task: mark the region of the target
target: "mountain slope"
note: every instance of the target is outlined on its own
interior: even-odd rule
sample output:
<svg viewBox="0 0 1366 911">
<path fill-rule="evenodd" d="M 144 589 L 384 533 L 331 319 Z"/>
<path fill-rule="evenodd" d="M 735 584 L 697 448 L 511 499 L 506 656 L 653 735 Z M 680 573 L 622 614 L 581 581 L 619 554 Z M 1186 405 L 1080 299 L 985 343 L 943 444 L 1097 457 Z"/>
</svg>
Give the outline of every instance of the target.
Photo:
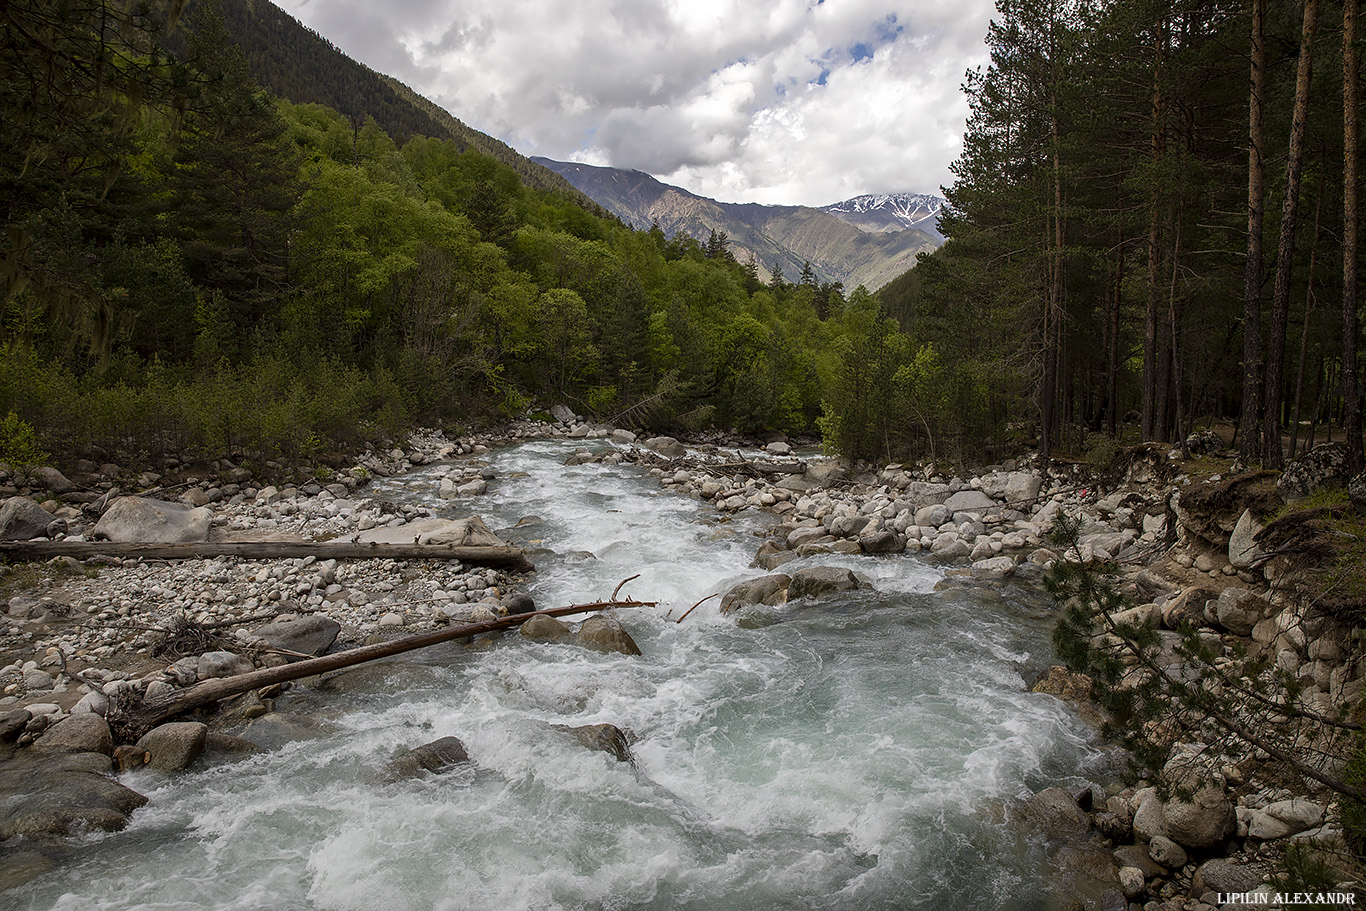
<svg viewBox="0 0 1366 911">
<path fill-rule="evenodd" d="M 937 219 L 945 201 L 940 197 L 924 194 L 898 193 L 892 194 L 862 195 L 820 209 L 865 231 L 876 233 L 913 229 L 925 231 L 942 243 L 944 239 L 938 230 Z"/>
<path fill-rule="evenodd" d="M 836 215 L 811 207 L 722 203 L 661 182 L 642 172 L 534 158 L 535 162 L 553 170 L 626 223 L 644 229 L 656 222 L 669 236 L 681 231 L 705 242 L 713 230 L 728 234 L 731 252 L 742 262 L 753 256 L 767 271 L 777 264 L 789 280 L 796 278 L 808 260 L 821 281 L 840 281 L 850 290 L 861 283 L 872 291 L 914 266 L 917 253 L 938 247 L 936 238 L 919 229 L 866 232 Z"/>
<path fill-rule="evenodd" d="M 272 93 L 291 102 L 324 104 L 359 122 L 370 116 L 400 144 L 416 134 L 454 140 L 464 148 L 470 147 L 512 168 L 529 187 L 569 192 L 596 213 L 600 209 L 556 173 L 534 163 L 505 144 L 471 128 L 397 80 L 377 72 L 347 56 L 326 39 L 266 0 L 218 0 L 224 23 L 246 57 L 252 77 Z"/>
</svg>

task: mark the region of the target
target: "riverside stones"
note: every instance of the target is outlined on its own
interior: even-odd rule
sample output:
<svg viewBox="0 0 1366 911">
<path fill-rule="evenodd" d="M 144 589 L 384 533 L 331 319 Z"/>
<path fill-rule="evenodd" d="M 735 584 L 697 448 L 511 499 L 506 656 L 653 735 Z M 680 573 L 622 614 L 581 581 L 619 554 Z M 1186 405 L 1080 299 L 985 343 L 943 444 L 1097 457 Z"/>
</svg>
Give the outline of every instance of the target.
<svg viewBox="0 0 1366 911">
<path fill-rule="evenodd" d="M 201 681 L 211 679 L 235 676 L 253 671 L 255 667 L 249 659 L 235 653 L 224 651 L 206 652 L 200 656 L 197 666 L 197 679 Z"/>
<path fill-rule="evenodd" d="M 107 757 L 112 754 L 114 744 L 111 731 L 108 724 L 102 716 L 90 713 L 72 714 L 46 730 L 34 744 L 43 751 L 74 753 L 98 753 Z"/>
<path fill-rule="evenodd" d="M 127 825 L 129 813 L 147 803 L 147 798 L 106 776 L 112 767 L 110 756 L 100 753 L 33 753 L 19 755 L 0 765 L 0 842 L 18 836 L 36 839 L 72 835 L 83 829 L 117 831 Z"/>
<path fill-rule="evenodd" d="M 800 570 L 793 574 L 788 589 L 788 600 L 793 601 L 806 597 L 819 598 L 830 594 L 857 589 L 860 585 L 852 571 L 841 567 L 825 566 L 817 566 Z"/>
<path fill-rule="evenodd" d="M 1068 838 L 1085 835 L 1091 829 L 1091 820 L 1088 814 L 1079 807 L 1071 794 L 1061 788 L 1050 787 L 1034 795 L 1024 802 L 1022 810 L 1025 817 L 1044 831 L 1049 837 Z"/>
<path fill-rule="evenodd" d="M 1287 837 L 1319 826 L 1324 818 L 1324 808 L 1315 802 L 1302 799 L 1292 799 L 1273 803 L 1253 813 L 1248 826 L 1248 837 L 1266 841 Z"/>
<path fill-rule="evenodd" d="M 0 505 L 0 540 L 17 540 L 21 541 L 45 536 L 50 525 L 55 521 L 54 516 L 28 497 L 16 496 L 5 499 Z"/>
<path fill-rule="evenodd" d="M 103 538 L 116 543 L 198 543 L 207 541 L 212 521 L 212 513 L 207 507 L 193 507 L 183 503 L 171 503 L 147 498 L 121 497 L 114 501 L 96 525 L 92 533 L 95 538 Z"/>
<path fill-rule="evenodd" d="M 1219 624 L 1233 634 L 1245 637 L 1250 636 L 1256 624 L 1263 619 L 1267 606 L 1267 600 L 1260 595 L 1241 588 L 1231 587 L 1219 593 L 1215 608 L 1215 614 Z"/>
<path fill-rule="evenodd" d="M 1245 509 L 1239 518 L 1229 540 L 1227 552 L 1229 563 L 1237 569 L 1246 569 L 1252 567 L 1267 555 L 1256 543 L 1255 538 L 1265 527 L 1254 519 L 1250 509 Z"/>
<path fill-rule="evenodd" d="M 173 722 L 160 725 L 148 732 L 139 739 L 135 747 L 146 755 L 146 764 L 158 770 L 167 772 L 183 770 L 191 765 L 204 751 L 207 743 L 208 729 L 205 724 L 197 722 Z"/>
<path fill-rule="evenodd" d="M 664 436 L 659 436 L 646 439 L 642 444 L 645 448 L 658 453 L 666 458 L 675 459 L 684 457 L 687 453 L 686 447 L 675 438 Z"/>
<path fill-rule="evenodd" d="M 332 619 L 314 614 L 308 615 L 282 614 L 271 622 L 256 629 L 252 635 L 265 640 L 275 648 L 310 656 L 322 656 L 332 646 L 340 632 L 342 626 Z"/>
</svg>

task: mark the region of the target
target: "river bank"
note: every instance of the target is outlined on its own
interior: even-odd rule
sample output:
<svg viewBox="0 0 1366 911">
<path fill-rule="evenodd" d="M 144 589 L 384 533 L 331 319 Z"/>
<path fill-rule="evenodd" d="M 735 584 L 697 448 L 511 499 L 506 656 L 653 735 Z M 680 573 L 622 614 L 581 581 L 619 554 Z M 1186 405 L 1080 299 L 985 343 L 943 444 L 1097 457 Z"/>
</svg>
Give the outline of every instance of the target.
<svg viewBox="0 0 1366 911">
<path fill-rule="evenodd" d="M 1128 556 L 1160 547 L 1166 538 L 1167 505 L 1160 480 L 1153 485 L 1154 500 L 1140 509 L 1133 497 L 1144 471 L 1130 472 L 1123 492 L 1098 496 L 1073 470 L 1042 472 L 1011 463 L 963 480 L 920 469 L 892 465 L 870 474 L 827 460 L 797 462 L 785 443 L 739 451 L 713 444 L 688 448 L 669 440 L 631 442 L 624 433 L 571 422 L 558 427 L 527 425 L 486 441 L 421 438 L 401 452 L 369 457 L 366 474 L 402 476 L 405 468 L 464 453 L 466 458 L 437 482 L 438 495 L 478 513 L 477 500 L 500 482 L 478 458 L 503 441 L 550 436 L 585 440 L 585 451 L 570 456 L 569 463 L 635 464 L 655 475 L 661 488 L 713 504 L 722 517 L 764 513 L 775 519 L 759 523 L 756 562 L 773 570 L 794 559 L 891 554 L 918 549 L 947 567 L 946 585 L 997 585 L 1013 575 L 1036 576 L 1051 558 L 1041 537 L 1051 512 L 1081 508 L 1093 519 L 1084 544 L 1091 556 Z M 369 561 L 331 566 L 303 560 L 271 564 L 222 560 L 200 564 L 103 566 L 97 579 L 80 578 L 89 568 L 53 567 L 56 573 L 76 571 L 40 611 L 27 603 L 11 604 L 9 634 L 32 653 L 33 668 L 13 661 L 7 669 L 16 703 L 68 709 L 99 704 L 94 690 L 158 689 L 187 683 L 189 666 L 158 661 L 150 655 L 156 633 L 114 626 L 136 616 L 146 628 L 184 613 L 200 624 L 222 623 L 267 611 L 297 612 L 335 622 L 342 642 L 356 642 L 400 630 L 429 628 L 503 609 L 502 599 L 527 580 L 465 568 L 432 574 L 418 567 Z M 356 535 L 387 526 L 398 531 L 430 518 L 421 506 L 386 507 L 343 488 L 272 497 L 267 488 L 234 490 L 212 520 L 219 531 L 317 536 Z M 1143 891 L 1168 902 L 1195 885 L 1196 864 L 1142 866 L 1098 863 L 1096 851 L 1073 852 L 1094 880 L 1120 882 L 1122 866 L 1144 871 Z M 1199 570 L 1187 547 L 1169 553 L 1171 566 L 1245 584 L 1230 563 Z M 1136 813 L 1151 795 L 1094 793 L 1096 806 Z M 1263 788 L 1236 796 L 1246 818 L 1276 801 L 1278 791 Z M 44 733 L 63 713 L 49 712 L 29 719 L 19 737 Z M 273 694 L 265 694 L 241 710 L 267 715 Z M 83 614 L 100 622 L 63 631 L 63 621 Z M 1131 586 L 1153 585 L 1154 569 L 1130 579 Z M 245 630 L 231 633 L 239 646 L 258 645 Z M 523 533 L 530 543 L 537 519 L 526 515 Z M 1180 592 L 1166 582 L 1161 604 Z M 769 586 L 771 603 L 790 591 Z M 57 604 L 76 607 L 65 619 Z M 103 686 L 80 683 L 72 671 Z M 1119 831 L 1106 821 L 1112 842 Z M 50 719 L 27 730 L 38 716 Z M 357 492 L 367 486 L 357 472 Z M 746 610 L 733 599 L 728 609 Z"/>
</svg>

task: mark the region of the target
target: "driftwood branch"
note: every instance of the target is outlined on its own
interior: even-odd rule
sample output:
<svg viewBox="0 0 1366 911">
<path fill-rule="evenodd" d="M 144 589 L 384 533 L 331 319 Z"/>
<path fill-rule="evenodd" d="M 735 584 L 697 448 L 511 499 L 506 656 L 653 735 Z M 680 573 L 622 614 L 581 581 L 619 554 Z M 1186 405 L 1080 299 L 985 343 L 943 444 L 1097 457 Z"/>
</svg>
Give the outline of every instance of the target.
<svg viewBox="0 0 1366 911">
<path fill-rule="evenodd" d="M 334 540 L 321 542 L 283 541 L 258 541 L 140 544 L 88 541 L 36 541 L 0 543 L 0 558 L 8 560 L 46 560 L 62 556 L 84 559 L 99 555 L 112 557 L 181 560 L 232 556 L 253 559 L 286 559 L 313 556 L 319 559 L 405 559 L 457 560 L 469 564 L 507 568 L 521 572 L 533 571 L 534 567 L 520 548 L 509 546 L 487 546 L 407 543 L 385 544 Z"/>
<path fill-rule="evenodd" d="M 693 605 L 677 619 L 676 623 L 680 623 L 702 604 L 711 599 L 719 596 L 719 593 L 713 593 L 700 600 Z"/>
<path fill-rule="evenodd" d="M 456 639 L 518 626 L 536 616 L 556 617 L 616 608 L 652 606 L 658 603 L 627 600 L 596 602 L 551 609 L 451 627 L 441 630 L 348 650 L 334 654 L 224 678 L 207 680 L 160 700 L 144 702 L 110 719 L 111 726 L 119 737 L 128 742 L 134 742 L 144 733 L 164 721 L 217 701 L 253 690 L 341 669 Z"/>
</svg>

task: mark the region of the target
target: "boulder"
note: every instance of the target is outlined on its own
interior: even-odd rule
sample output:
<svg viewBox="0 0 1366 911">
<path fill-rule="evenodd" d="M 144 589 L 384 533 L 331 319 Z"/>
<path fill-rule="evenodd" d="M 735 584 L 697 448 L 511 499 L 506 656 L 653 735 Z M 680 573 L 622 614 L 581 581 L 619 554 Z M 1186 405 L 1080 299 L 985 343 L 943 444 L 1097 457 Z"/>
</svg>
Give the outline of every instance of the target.
<svg viewBox="0 0 1366 911">
<path fill-rule="evenodd" d="M 146 764 L 159 770 L 168 772 L 182 770 L 190 766 L 204 752 L 207 741 L 208 729 L 205 724 L 197 722 L 173 722 L 157 726 L 140 738 L 135 747 L 146 754 Z"/>
<path fill-rule="evenodd" d="M 1192 894 L 1199 896 L 1211 891 L 1227 895 L 1250 892 L 1262 883 L 1263 873 L 1253 866 L 1237 864 L 1225 858 L 1218 858 L 1203 863 L 1197 870 L 1192 882 Z"/>
<path fill-rule="evenodd" d="M 972 548 L 955 532 L 943 532 L 935 537 L 930 547 L 931 555 L 942 560 L 949 561 L 969 556 Z"/>
<path fill-rule="evenodd" d="M 803 477 L 814 484 L 824 486 L 834 482 L 846 479 L 849 474 L 849 466 L 840 459 L 808 463 Z"/>
<path fill-rule="evenodd" d="M 0 505 L 0 540 L 16 540 L 21 541 L 46 536 L 48 527 L 55 521 L 54 517 L 30 498 L 21 496 L 14 496 L 6 499 Z"/>
<path fill-rule="evenodd" d="M 1124 845 L 1115 849 L 1112 853 L 1119 865 L 1137 868 L 1147 877 L 1164 875 L 1169 871 L 1150 854 L 1151 846 L 1146 848 L 1140 845 Z"/>
<path fill-rule="evenodd" d="M 722 600 L 720 609 L 723 614 L 727 614 L 739 608 L 753 604 L 776 605 L 784 603 L 788 600 L 791 577 L 782 573 L 776 573 L 739 583 L 726 592 Z"/>
<path fill-rule="evenodd" d="M 492 532 L 480 517 L 474 516 L 447 522 L 418 534 L 418 544 L 446 544 L 464 546 L 501 546 L 506 543 Z"/>
<path fill-rule="evenodd" d="M 137 497 L 120 497 L 113 502 L 93 529 L 93 536 L 117 543 L 199 543 L 208 541 L 213 515 L 208 508 Z"/>
<path fill-rule="evenodd" d="M 1008 473 L 1004 496 L 1005 501 L 1014 508 L 1020 509 L 1036 500 L 1042 487 L 1042 478 L 1032 472 L 1016 471 Z"/>
<path fill-rule="evenodd" d="M 1155 862 L 1171 869 L 1178 870 L 1185 866 L 1188 860 L 1188 856 L 1186 852 L 1180 845 L 1163 835 L 1155 835 L 1148 844 L 1148 853 Z"/>
<path fill-rule="evenodd" d="M 1239 569 L 1248 569 L 1266 557 L 1266 553 L 1255 543 L 1255 538 L 1265 527 L 1253 517 L 1251 509 L 1244 509 L 1230 535 L 1227 555 L 1230 564 Z"/>
<path fill-rule="evenodd" d="M 629 655 L 641 655 L 640 649 L 619 621 L 614 618 L 596 614 L 583 622 L 574 638 L 577 643 L 593 650 L 603 652 L 614 652 Z"/>
<path fill-rule="evenodd" d="M 63 475 L 58 469 L 48 466 L 44 466 L 33 470 L 31 476 L 34 484 L 55 494 L 61 494 L 68 493 L 76 489 L 76 485 Z"/>
<path fill-rule="evenodd" d="M 22 753 L 0 766 L 0 842 L 18 836 L 36 839 L 72 835 L 86 829 L 117 831 L 127 825 L 129 814 L 146 803 L 146 798 L 108 777 L 113 765 L 108 755 L 97 753 L 54 754 L 38 752 Z"/>
<path fill-rule="evenodd" d="M 1234 807 L 1221 786 L 1211 781 L 1201 787 L 1187 800 L 1177 798 L 1166 803 L 1163 808 L 1167 836 L 1188 850 L 1203 850 L 1219 846 L 1236 832 L 1236 816 Z"/>
<path fill-rule="evenodd" d="M 1014 559 L 1007 556 L 996 556 L 975 561 L 970 568 L 971 575 L 975 578 L 999 579 L 1008 577 L 1014 574 L 1016 567 Z"/>
<path fill-rule="evenodd" d="M 440 774 L 470 760 L 464 744 L 456 737 L 448 736 L 414 748 L 390 761 L 386 767 L 386 776 L 394 780 L 412 778 L 426 772 L 434 774 Z"/>
<path fill-rule="evenodd" d="M 905 540 L 893 531 L 886 529 L 863 534 L 858 539 L 858 543 L 862 552 L 868 554 L 893 554 L 902 552 L 906 546 Z"/>
<path fill-rule="evenodd" d="M 197 679 L 201 681 L 209 679 L 235 676 L 240 674 L 252 672 L 255 668 L 251 661 L 243 656 L 227 651 L 206 652 L 200 656 L 197 667 Z"/>
<path fill-rule="evenodd" d="M 1023 816 L 1043 831 L 1047 836 L 1055 838 L 1068 838 L 1085 835 L 1091 828 L 1090 816 L 1078 806 L 1072 795 L 1062 788 L 1050 787 L 1028 798 L 1022 807 Z"/>
<path fill-rule="evenodd" d="M 1062 666 L 1056 665 L 1051 667 L 1030 686 L 1030 692 L 1051 695 L 1064 699 L 1076 701 L 1089 700 L 1093 681 L 1089 676 L 1073 672 Z"/>
<path fill-rule="evenodd" d="M 1195 586 L 1186 589 L 1168 601 L 1162 608 L 1163 625 L 1169 629 L 1176 630 L 1185 622 L 1197 627 L 1208 625 L 1205 613 L 1206 602 L 1218 597 L 1218 593 L 1202 586 Z"/>
<path fill-rule="evenodd" d="M 1263 619 L 1267 606 L 1267 600 L 1259 594 L 1241 588 L 1231 587 L 1221 592 L 1215 605 L 1215 614 L 1219 624 L 1232 633 L 1239 636 L 1250 636 L 1255 625 Z"/>
<path fill-rule="evenodd" d="M 254 631 L 253 635 L 264 639 L 276 648 L 311 656 L 322 656 L 334 643 L 341 629 L 340 624 L 330 618 L 316 614 L 303 615 L 283 614 Z"/>
<path fill-rule="evenodd" d="M 914 513 L 914 524 L 921 527 L 937 528 L 947 522 L 953 513 L 943 504 L 924 505 Z"/>
<path fill-rule="evenodd" d="M 1277 490 L 1287 503 L 1292 503 L 1310 496 L 1318 490 L 1344 486 L 1350 478 L 1347 460 L 1346 446 L 1338 441 L 1318 445 L 1287 466 L 1276 483 Z"/>
<path fill-rule="evenodd" d="M 301 740 L 313 739 L 323 736 L 327 733 L 327 728 L 319 722 L 308 717 L 282 713 L 269 713 L 252 721 L 239 735 L 241 739 L 248 741 L 265 750 L 276 749 L 288 743 Z"/>
<path fill-rule="evenodd" d="M 557 404 L 550 409 L 551 416 L 557 421 L 561 423 L 571 423 L 579 419 L 570 408 L 562 404 Z"/>
<path fill-rule="evenodd" d="M 686 447 L 674 438 L 665 436 L 648 438 L 641 444 L 646 448 L 670 459 L 676 459 L 686 456 Z"/>
<path fill-rule="evenodd" d="M 1154 789 L 1149 788 L 1139 792 L 1143 799 L 1139 800 L 1133 819 L 1133 828 L 1135 837 L 1142 842 L 1150 843 L 1152 839 L 1158 836 L 1166 836 L 1165 807 Z"/>
<path fill-rule="evenodd" d="M 540 615 L 531 618 L 520 626 L 520 634 L 530 640 L 555 642 L 571 637 L 573 633 L 569 626 L 558 619 L 550 616 Z"/>
<path fill-rule="evenodd" d="M 537 610 L 533 597 L 525 593 L 512 593 L 502 598 L 499 603 L 507 615 L 517 615 L 533 613 Z"/>
<path fill-rule="evenodd" d="M 1325 812 L 1322 806 L 1312 801 L 1303 799 L 1293 799 L 1275 802 L 1255 812 L 1249 821 L 1248 837 L 1266 841 L 1290 836 L 1322 825 Z"/>
<path fill-rule="evenodd" d="M 96 753 L 109 757 L 113 751 L 113 739 L 109 725 L 102 716 L 91 713 L 82 713 L 69 716 L 46 730 L 35 743 L 36 748 L 46 751 L 70 753 Z"/>
<path fill-rule="evenodd" d="M 840 592 L 852 590 L 859 588 L 859 583 L 852 571 L 840 567 L 826 566 L 818 566 L 799 570 L 792 575 L 787 595 L 790 601 L 806 597 L 819 598 Z"/>
<path fill-rule="evenodd" d="M 971 511 L 980 513 L 1000 505 L 997 501 L 978 490 L 964 490 L 953 494 L 942 504 L 952 513 L 963 511 Z"/>
<path fill-rule="evenodd" d="M 605 752 L 615 757 L 618 761 L 631 762 L 632 758 L 629 747 L 629 741 L 625 733 L 615 725 L 604 723 L 573 727 L 556 725 L 555 729 L 571 734 L 586 748 Z"/>
</svg>

